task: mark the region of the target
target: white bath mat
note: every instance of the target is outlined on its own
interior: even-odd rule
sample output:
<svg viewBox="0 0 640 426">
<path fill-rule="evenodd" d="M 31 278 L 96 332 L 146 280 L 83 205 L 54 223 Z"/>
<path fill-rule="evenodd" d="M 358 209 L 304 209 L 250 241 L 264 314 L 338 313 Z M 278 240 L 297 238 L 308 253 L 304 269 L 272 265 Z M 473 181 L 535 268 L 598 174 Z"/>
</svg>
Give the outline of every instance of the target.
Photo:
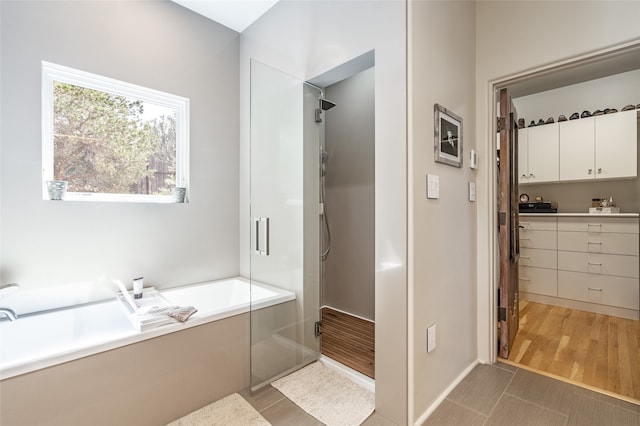
<svg viewBox="0 0 640 426">
<path fill-rule="evenodd" d="M 229 426 L 233 425 L 244 426 L 270 426 L 270 423 L 265 420 L 243 397 L 236 393 L 229 396 L 193 412 L 169 424 L 168 426 Z"/>
<path fill-rule="evenodd" d="M 339 373 L 327 367 L 320 362 L 316 362 L 276 381 L 271 384 L 297 405 L 314 417 L 328 426 L 358 426 L 368 418 L 375 409 L 375 399 L 373 393 Z"/>
</svg>

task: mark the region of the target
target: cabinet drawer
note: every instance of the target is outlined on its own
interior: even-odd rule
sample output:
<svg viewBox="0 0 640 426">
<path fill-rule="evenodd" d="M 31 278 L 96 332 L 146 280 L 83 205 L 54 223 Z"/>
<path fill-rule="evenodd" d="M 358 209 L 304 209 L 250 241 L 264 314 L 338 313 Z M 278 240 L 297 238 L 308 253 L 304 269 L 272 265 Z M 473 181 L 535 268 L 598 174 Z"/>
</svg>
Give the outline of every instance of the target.
<svg viewBox="0 0 640 426">
<path fill-rule="evenodd" d="M 558 253 L 558 269 L 568 271 L 582 272 L 584 273 L 616 276 L 632 278 L 639 278 L 639 258 L 636 256 L 629 256 L 591 253 L 560 251 Z"/>
<path fill-rule="evenodd" d="M 639 310 L 639 287 L 637 279 L 580 273 L 576 272 L 558 271 L 558 296 L 563 298 L 624 308 L 635 310 Z"/>
<path fill-rule="evenodd" d="M 557 296 L 557 285 L 558 279 L 557 270 L 532 267 L 520 266 L 519 271 L 519 286 L 521 291 L 551 296 Z"/>
<path fill-rule="evenodd" d="M 639 250 L 639 243 L 638 234 L 621 234 L 607 233 L 595 234 L 583 232 L 570 232 L 558 231 L 558 250 L 569 251 L 575 251 L 591 253 L 619 254 L 623 255 L 638 256 Z"/>
<path fill-rule="evenodd" d="M 639 233 L 640 228 L 639 223 L 637 218 L 612 218 L 598 217 L 595 215 L 592 217 L 558 218 L 558 231 L 568 231 L 585 232 L 597 234 L 602 233 Z"/>
<path fill-rule="evenodd" d="M 536 231 L 520 230 L 520 248 L 534 248 L 552 250 L 557 250 L 557 231 Z"/>
<path fill-rule="evenodd" d="M 538 216 L 534 217 L 523 215 L 519 215 L 519 223 L 521 227 L 521 231 L 540 230 L 546 230 L 557 231 L 557 221 L 556 217 L 541 217 L 539 213 Z"/>
<path fill-rule="evenodd" d="M 557 250 L 549 250 L 525 248 L 521 248 L 519 265 L 524 266 L 528 266 L 551 269 L 557 269 Z"/>
</svg>

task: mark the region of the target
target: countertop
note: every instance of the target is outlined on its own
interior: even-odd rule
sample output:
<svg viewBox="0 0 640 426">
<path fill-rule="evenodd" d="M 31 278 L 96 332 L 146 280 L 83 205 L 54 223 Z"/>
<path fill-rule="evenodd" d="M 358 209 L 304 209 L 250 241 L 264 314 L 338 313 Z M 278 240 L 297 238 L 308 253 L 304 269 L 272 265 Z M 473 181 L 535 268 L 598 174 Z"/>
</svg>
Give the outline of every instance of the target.
<svg viewBox="0 0 640 426">
<path fill-rule="evenodd" d="M 519 213 L 519 216 L 524 217 L 540 217 L 544 216 L 559 217 L 587 217 L 596 218 L 600 217 L 615 218 L 636 218 L 640 217 L 640 213 L 627 213 L 605 214 L 574 213 Z"/>
</svg>

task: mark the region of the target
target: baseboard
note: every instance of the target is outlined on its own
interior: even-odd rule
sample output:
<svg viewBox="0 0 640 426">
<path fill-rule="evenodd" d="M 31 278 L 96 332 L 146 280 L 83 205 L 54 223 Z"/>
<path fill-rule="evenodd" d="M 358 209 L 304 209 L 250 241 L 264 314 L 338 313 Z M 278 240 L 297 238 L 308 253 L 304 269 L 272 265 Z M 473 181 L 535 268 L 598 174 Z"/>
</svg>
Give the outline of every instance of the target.
<svg viewBox="0 0 640 426">
<path fill-rule="evenodd" d="M 414 424 L 415 426 L 419 426 L 423 424 L 427 419 L 438 407 L 455 388 L 476 366 L 479 362 L 477 359 L 469 365 L 434 401 L 422 414 L 416 421 Z"/>
</svg>

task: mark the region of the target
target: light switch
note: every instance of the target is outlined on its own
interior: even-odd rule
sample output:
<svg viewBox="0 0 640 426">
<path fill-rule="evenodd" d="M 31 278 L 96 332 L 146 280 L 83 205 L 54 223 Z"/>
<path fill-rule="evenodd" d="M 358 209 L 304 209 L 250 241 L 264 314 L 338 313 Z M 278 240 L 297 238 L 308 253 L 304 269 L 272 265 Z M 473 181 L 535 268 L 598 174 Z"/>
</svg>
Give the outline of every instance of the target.
<svg viewBox="0 0 640 426">
<path fill-rule="evenodd" d="M 468 185 L 468 198 L 470 202 L 475 202 L 476 200 L 476 186 L 475 182 L 469 182 Z"/>
<path fill-rule="evenodd" d="M 427 175 L 427 198 L 430 199 L 438 199 L 439 197 L 439 176 L 435 175 Z"/>
<path fill-rule="evenodd" d="M 435 349 L 436 345 L 436 325 L 434 324 L 427 328 L 427 352 L 431 352 Z"/>
<path fill-rule="evenodd" d="M 478 165 L 478 161 L 477 152 L 474 150 L 470 150 L 470 166 L 468 166 L 472 169 L 477 169 Z"/>
</svg>

